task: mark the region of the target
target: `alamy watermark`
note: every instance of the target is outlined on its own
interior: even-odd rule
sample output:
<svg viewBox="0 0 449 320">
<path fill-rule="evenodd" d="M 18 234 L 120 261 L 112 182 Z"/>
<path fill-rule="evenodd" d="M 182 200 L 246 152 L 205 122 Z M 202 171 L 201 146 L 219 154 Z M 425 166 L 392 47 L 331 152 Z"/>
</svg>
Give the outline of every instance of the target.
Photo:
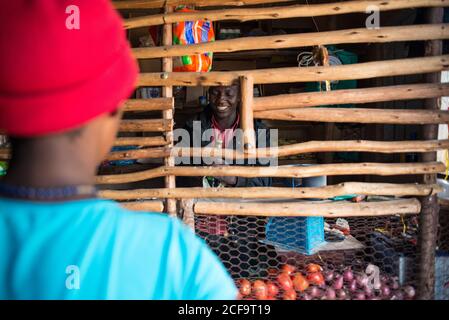
<svg viewBox="0 0 449 320">
<path fill-rule="evenodd" d="M 234 157 L 239 154 L 243 155 L 246 151 L 243 141 L 244 135 L 244 131 L 239 128 L 231 131 L 225 130 L 223 135 L 228 136 L 229 141 L 224 149 L 222 143 L 215 136 L 215 130 L 211 128 L 202 131 L 200 121 L 194 121 L 192 133 L 185 129 L 175 129 L 173 133 L 173 139 L 177 142 L 171 154 L 175 159 L 175 165 L 218 165 L 223 164 L 228 165 L 232 164 L 237 165 L 242 165 L 246 164 L 251 165 L 278 166 L 278 158 L 277 154 L 278 148 L 278 130 L 261 128 L 255 131 L 257 146 L 257 152 L 254 156 L 248 157 Z"/>
<path fill-rule="evenodd" d="M 366 18 L 365 24 L 367 29 L 380 29 L 380 8 L 375 5 L 371 5 L 366 8 L 366 13 L 370 15 Z"/>
<path fill-rule="evenodd" d="M 80 10 L 78 6 L 74 5 L 69 5 L 68 7 L 67 5 L 65 12 L 68 16 L 65 21 L 65 25 L 68 30 L 79 30 L 80 28 Z"/>
<path fill-rule="evenodd" d="M 80 288 L 80 271 L 78 266 L 74 265 L 68 265 L 66 268 L 65 272 L 67 275 L 65 283 L 66 288 L 69 290 L 79 290 Z"/>
</svg>

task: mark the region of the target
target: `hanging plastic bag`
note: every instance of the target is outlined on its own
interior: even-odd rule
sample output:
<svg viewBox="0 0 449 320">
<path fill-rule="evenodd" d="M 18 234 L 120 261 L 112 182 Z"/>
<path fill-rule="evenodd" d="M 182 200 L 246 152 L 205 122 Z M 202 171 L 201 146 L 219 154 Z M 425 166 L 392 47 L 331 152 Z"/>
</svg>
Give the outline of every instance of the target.
<svg viewBox="0 0 449 320">
<path fill-rule="evenodd" d="M 196 21 L 188 21 L 175 23 L 173 29 L 173 44 L 178 45 L 185 45 L 209 42 L 215 41 L 215 36 L 212 23 L 209 21 L 200 20 Z M 209 51 L 208 53 L 178 57 L 174 59 L 174 72 L 208 72 L 212 69 L 213 53 Z M 179 12 L 194 12 L 194 10 L 184 7 L 176 11 Z"/>
</svg>

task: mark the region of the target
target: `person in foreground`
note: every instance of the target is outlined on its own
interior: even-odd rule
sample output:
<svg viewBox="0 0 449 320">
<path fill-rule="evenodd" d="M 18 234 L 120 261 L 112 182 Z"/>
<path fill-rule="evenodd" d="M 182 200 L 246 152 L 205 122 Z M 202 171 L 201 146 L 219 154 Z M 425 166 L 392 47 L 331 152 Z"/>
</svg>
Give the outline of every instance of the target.
<svg viewBox="0 0 449 320">
<path fill-rule="evenodd" d="M 12 156 L 6 177 L 0 183 L 0 299 L 234 299 L 238 296 L 235 285 L 219 260 L 201 239 L 176 219 L 163 214 L 130 212 L 113 201 L 97 199 L 94 185 L 97 166 L 109 151 L 117 133 L 121 114 L 120 105 L 133 91 L 138 71 L 124 33 L 121 20 L 108 0 L 39 1 L 15 0 L 4 3 L 0 16 L 0 131 L 9 135 L 12 146 Z M 71 5 L 79 6 L 79 29 L 68 28 L 66 8 Z"/>
</svg>

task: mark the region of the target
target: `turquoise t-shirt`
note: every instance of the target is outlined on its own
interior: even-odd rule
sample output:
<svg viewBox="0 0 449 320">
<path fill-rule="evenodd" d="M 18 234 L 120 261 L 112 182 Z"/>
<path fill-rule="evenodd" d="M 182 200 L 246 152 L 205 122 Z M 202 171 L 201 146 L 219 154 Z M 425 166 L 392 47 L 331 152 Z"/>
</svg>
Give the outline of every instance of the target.
<svg viewBox="0 0 449 320">
<path fill-rule="evenodd" d="M 236 299 L 237 291 L 234 283 L 218 258 L 207 246 L 204 242 L 178 220 L 163 214 L 134 212 L 124 209 L 113 201 L 93 199 L 56 203 L 41 203 L 0 198 L 0 299 L 186 299 L 197 300 L 204 299 Z"/>
</svg>

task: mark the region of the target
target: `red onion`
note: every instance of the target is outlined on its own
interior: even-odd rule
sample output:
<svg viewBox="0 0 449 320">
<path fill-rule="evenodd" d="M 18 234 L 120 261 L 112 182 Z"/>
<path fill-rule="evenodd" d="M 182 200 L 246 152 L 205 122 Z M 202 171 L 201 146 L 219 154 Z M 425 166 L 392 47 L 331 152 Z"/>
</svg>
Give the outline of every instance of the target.
<svg viewBox="0 0 449 320">
<path fill-rule="evenodd" d="M 403 295 L 402 291 L 398 290 L 394 292 L 390 300 L 404 300 L 404 293 Z"/>
<path fill-rule="evenodd" d="M 350 282 L 348 286 L 349 291 L 354 293 L 355 292 L 356 292 L 358 288 L 357 287 L 357 283 L 355 279 L 351 281 Z"/>
<path fill-rule="evenodd" d="M 365 295 L 369 298 L 373 297 L 374 293 L 372 288 L 370 286 L 366 286 L 364 289 L 364 291 Z"/>
<path fill-rule="evenodd" d="M 344 271 L 343 276 L 343 277 L 345 281 L 350 282 L 354 279 L 354 275 L 351 269 L 352 268 L 348 268 Z"/>
<path fill-rule="evenodd" d="M 336 298 L 336 292 L 333 288 L 329 287 L 326 291 L 324 296 L 326 300 L 335 300 Z"/>
<path fill-rule="evenodd" d="M 399 289 L 399 282 L 397 277 L 393 277 L 391 280 L 391 287 L 394 291 L 395 290 Z"/>
<path fill-rule="evenodd" d="M 347 298 L 347 294 L 345 290 L 341 289 L 337 290 L 336 289 L 336 294 L 338 298 L 338 299 L 345 300 Z"/>
<path fill-rule="evenodd" d="M 361 292 L 358 292 L 354 294 L 354 300 L 366 300 L 365 294 Z"/>
<path fill-rule="evenodd" d="M 343 280 L 344 280 L 342 276 L 338 276 L 334 281 L 332 287 L 337 290 L 342 289 L 343 285 Z"/>
<path fill-rule="evenodd" d="M 321 290 L 317 287 L 316 286 L 312 286 L 309 291 L 310 296 L 313 298 L 318 298 L 322 296 L 322 290 Z"/>
<path fill-rule="evenodd" d="M 369 279 L 367 275 L 365 274 L 359 274 L 355 276 L 357 283 L 357 285 L 361 288 L 363 288 L 367 286 Z"/>
<path fill-rule="evenodd" d="M 381 296 L 385 298 L 390 296 L 391 292 L 390 288 L 387 285 L 383 284 L 382 284 L 380 289 L 381 295 Z"/>
<path fill-rule="evenodd" d="M 334 272 L 332 271 L 328 271 L 324 273 L 324 277 L 326 282 L 329 283 L 331 283 L 334 278 Z"/>
<path fill-rule="evenodd" d="M 414 298 L 416 293 L 415 294 L 415 290 L 412 286 L 408 285 L 410 286 L 405 286 L 403 289 L 405 296 L 408 299 L 412 299 Z"/>
<path fill-rule="evenodd" d="M 312 300 L 312 298 L 310 294 L 305 293 L 302 297 L 302 300 Z"/>
<path fill-rule="evenodd" d="M 388 277 L 385 275 L 381 275 L 380 277 L 380 281 L 383 285 L 384 284 L 388 283 Z"/>
</svg>

